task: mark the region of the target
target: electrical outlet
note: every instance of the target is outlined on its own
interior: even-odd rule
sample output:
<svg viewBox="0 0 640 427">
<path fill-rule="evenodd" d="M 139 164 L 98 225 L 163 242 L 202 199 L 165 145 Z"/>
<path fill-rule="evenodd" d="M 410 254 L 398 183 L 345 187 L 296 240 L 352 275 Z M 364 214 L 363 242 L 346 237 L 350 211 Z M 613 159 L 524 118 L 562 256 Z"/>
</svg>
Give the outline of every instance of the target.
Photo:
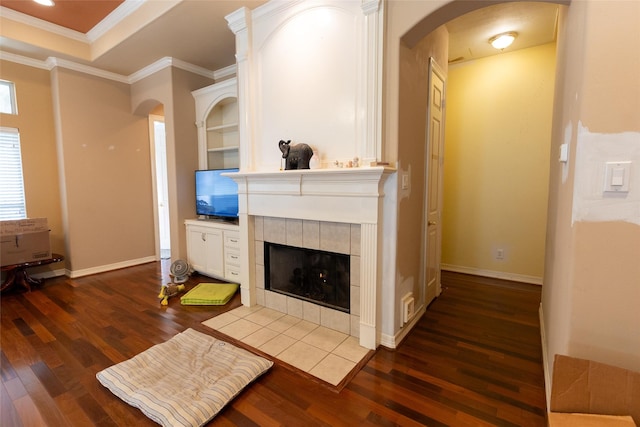
<svg viewBox="0 0 640 427">
<path fill-rule="evenodd" d="M 495 258 L 499 260 L 503 260 L 504 258 L 504 249 L 500 248 L 496 250 Z"/>
</svg>

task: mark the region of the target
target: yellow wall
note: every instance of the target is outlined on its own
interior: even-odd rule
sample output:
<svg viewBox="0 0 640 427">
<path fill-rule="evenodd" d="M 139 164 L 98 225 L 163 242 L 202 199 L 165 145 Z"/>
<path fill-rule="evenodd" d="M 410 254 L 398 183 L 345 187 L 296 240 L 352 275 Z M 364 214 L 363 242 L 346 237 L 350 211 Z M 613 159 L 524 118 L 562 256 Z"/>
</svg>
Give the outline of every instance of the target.
<svg viewBox="0 0 640 427">
<path fill-rule="evenodd" d="M 55 137 L 50 79 L 49 71 L 0 60 L 0 78 L 15 82 L 18 111 L 18 115 L 0 114 L 0 126 L 18 128 L 20 133 L 25 191 L 27 213 L 27 217 L 47 217 L 50 230 L 51 252 L 66 255 L 64 244 L 64 234 L 62 222 Z M 47 270 L 62 268 L 62 263 L 46 267 Z"/>
<path fill-rule="evenodd" d="M 555 68 L 555 42 L 545 45 L 516 51 L 450 66 L 448 75 L 445 144 L 443 230 L 442 261 L 445 268 L 457 268 L 483 274 L 541 283 L 544 272 L 544 260 L 552 114 Z M 496 259 L 497 249 L 504 249 L 504 259 Z"/>
</svg>

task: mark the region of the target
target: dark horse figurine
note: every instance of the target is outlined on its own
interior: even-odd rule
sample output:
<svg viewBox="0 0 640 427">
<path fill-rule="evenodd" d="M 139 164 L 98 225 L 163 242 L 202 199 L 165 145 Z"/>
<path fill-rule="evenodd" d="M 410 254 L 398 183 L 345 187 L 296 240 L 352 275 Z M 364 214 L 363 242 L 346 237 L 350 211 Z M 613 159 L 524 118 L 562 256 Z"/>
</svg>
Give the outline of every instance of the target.
<svg viewBox="0 0 640 427">
<path fill-rule="evenodd" d="M 283 154 L 282 158 L 286 159 L 285 164 L 285 170 L 298 169 L 310 169 L 309 163 L 311 158 L 313 155 L 313 150 L 309 145 L 304 143 L 292 145 L 290 145 L 291 141 L 279 140 L 279 148 Z"/>
</svg>

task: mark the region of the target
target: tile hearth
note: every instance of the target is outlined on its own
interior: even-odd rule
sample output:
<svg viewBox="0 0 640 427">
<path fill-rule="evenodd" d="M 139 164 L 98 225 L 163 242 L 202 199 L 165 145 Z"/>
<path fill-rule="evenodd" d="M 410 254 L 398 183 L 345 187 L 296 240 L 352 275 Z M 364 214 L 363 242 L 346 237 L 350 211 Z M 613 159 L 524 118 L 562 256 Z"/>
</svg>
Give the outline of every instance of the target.
<svg viewBox="0 0 640 427">
<path fill-rule="evenodd" d="M 246 307 L 242 306 L 201 323 L 206 326 L 259 350 L 336 387 L 370 351 L 360 346 L 357 338 L 272 309 L 261 306 Z"/>
</svg>

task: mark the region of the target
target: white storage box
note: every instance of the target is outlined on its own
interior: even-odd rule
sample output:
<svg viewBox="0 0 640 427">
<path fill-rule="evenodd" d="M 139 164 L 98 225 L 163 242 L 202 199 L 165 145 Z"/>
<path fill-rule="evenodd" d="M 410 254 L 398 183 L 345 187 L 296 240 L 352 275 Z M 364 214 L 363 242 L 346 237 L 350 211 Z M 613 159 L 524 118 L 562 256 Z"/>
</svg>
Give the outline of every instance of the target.
<svg viewBox="0 0 640 427">
<path fill-rule="evenodd" d="M 46 218 L 35 218 L 31 219 L 0 221 L 0 265 L 4 266 L 18 264 L 43 260 L 51 258 L 49 230 Z"/>
</svg>

